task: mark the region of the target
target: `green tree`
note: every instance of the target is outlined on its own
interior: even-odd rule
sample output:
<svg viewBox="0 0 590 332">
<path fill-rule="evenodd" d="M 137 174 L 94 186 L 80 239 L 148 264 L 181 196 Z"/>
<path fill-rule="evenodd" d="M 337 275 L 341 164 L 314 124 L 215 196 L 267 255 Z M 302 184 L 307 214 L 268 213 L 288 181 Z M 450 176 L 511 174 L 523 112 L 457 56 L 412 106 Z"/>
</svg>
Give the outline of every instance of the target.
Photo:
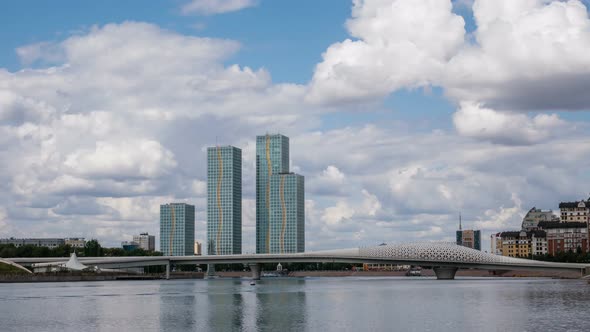
<svg viewBox="0 0 590 332">
<path fill-rule="evenodd" d="M 103 256 L 103 250 L 101 246 L 97 240 L 96 239 L 92 239 L 92 240 L 86 242 L 84 249 L 84 256 L 89 257 L 98 257 Z"/>
</svg>

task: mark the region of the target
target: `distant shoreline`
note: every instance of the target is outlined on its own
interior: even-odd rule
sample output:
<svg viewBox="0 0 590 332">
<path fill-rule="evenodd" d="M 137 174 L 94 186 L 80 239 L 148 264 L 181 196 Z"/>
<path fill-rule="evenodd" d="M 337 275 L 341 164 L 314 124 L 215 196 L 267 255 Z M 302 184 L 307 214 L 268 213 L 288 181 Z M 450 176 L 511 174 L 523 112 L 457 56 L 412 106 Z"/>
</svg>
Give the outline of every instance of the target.
<svg viewBox="0 0 590 332">
<path fill-rule="evenodd" d="M 29 275 L 25 274 L 5 274 L 0 276 L 0 283 L 25 283 L 58 282 L 101 281 L 122 281 L 139 280 L 158 280 L 163 279 L 163 275 L 159 274 L 132 275 L 122 274 L 33 274 Z M 543 278 L 576 279 L 580 278 L 580 275 L 574 272 L 547 272 L 525 271 L 505 271 L 500 274 L 494 274 L 488 271 L 482 270 L 459 270 L 456 277 L 479 277 L 502 278 L 510 277 L 515 278 Z M 324 277 L 328 278 L 333 277 L 401 277 L 405 276 L 406 271 L 293 271 L 283 277 Z M 173 272 L 170 276 L 171 279 L 202 279 L 206 276 L 204 272 Z M 251 278 L 250 271 L 237 271 L 235 272 L 216 272 L 216 276 L 220 278 Z M 422 269 L 422 277 L 435 277 L 433 271 L 428 269 Z M 263 279 L 271 279 L 275 277 L 263 277 Z M 269 273 L 274 271 L 265 271 Z"/>
<path fill-rule="evenodd" d="M 147 274 L 139 275 L 119 274 L 104 273 L 102 274 L 8 274 L 0 275 L 0 284 L 5 283 L 30 283 L 53 282 L 69 282 L 92 281 L 113 281 L 146 280 L 156 280 L 163 279 L 163 275 L 157 274 Z M 203 279 L 205 273 L 199 272 L 195 272 L 193 273 L 174 273 L 169 277 L 172 279 Z"/>
<path fill-rule="evenodd" d="M 481 270 L 459 270 L 456 275 L 458 277 L 526 277 L 552 278 L 575 279 L 580 278 L 580 274 L 576 272 L 558 272 L 536 271 L 521 271 L 517 270 L 507 271 L 503 271 L 500 273 L 493 274 L 493 271 Z M 288 277 L 386 277 L 397 276 L 395 277 L 405 276 L 406 271 L 294 271 L 287 274 Z M 245 271 L 243 272 L 216 272 L 219 277 L 250 277 L 250 272 Z M 434 277 L 435 275 L 432 269 L 421 269 L 422 277 Z M 275 271 L 263 271 L 263 273 L 270 273 Z"/>
</svg>

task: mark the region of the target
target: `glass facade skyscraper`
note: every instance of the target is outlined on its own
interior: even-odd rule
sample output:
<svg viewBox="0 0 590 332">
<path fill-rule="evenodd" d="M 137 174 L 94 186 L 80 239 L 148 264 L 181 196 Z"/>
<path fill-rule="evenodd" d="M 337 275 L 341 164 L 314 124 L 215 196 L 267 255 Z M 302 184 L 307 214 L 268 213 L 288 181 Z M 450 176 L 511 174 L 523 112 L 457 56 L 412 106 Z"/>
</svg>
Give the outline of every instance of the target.
<svg viewBox="0 0 590 332">
<path fill-rule="evenodd" d="M 268 135 L 257 136 L 256 143 L 256 253 L 269 253 L 270 243 L 270 231 L 269 222 L 270 208 L 271 176 L 274 174 L 285 173 L 289 173 L 289 138 L 280 134 Z"/>
<path fill-rule="evenodd" d="M 280 173 L 278 174 L 273 174 L 270 179 L 270 213 L 269 220 L 270 230 L 269 253 L 276 254 L 304 252 L 305 248 L 304 201 L 304 177 L 293 173 Z"/>
<path fill-rule="evenodd" d="M 160 205 L 160 249 L 164 256 L 177 256 L 194 255 L 195 228 L 195 206 L 183 203 L 171 203 L 169 204 Z"/>
<path fill-rule="evenodd" d="M 232 146 L 208 147 L 207 152 L 207 254 L 212 255 L 220 255 L 241 254 L 242 244 L 242 155 L 240 149 Z"/>
</svg>

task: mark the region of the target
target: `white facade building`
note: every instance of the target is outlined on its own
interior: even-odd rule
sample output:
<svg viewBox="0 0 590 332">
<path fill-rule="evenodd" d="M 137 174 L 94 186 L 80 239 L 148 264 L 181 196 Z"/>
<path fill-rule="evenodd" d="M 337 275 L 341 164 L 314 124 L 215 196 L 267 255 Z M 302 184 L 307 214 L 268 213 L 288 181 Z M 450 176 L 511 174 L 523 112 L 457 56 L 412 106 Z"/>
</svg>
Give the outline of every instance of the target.
<svg viewBox="0 0 590 332">
<path fill-rule="evenodd" d="M 140 248 L 146 251 L 154 251 L 155 249 L 155 237 L 154 235 L 150 235 L 146 232 L 147 233 L 141 233 L 138 235 L 134 235 L 133 238 L 133 242 L 139 244 L 139 248 Z"/>
</svg>

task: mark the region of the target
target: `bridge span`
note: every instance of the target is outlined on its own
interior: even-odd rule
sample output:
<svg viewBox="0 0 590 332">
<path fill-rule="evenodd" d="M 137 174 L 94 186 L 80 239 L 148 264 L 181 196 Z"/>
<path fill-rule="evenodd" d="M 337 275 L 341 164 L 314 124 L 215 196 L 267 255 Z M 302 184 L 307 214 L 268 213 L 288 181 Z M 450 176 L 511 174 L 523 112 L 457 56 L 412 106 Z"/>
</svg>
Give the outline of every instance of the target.
<svg viewBox="0 0 590 332">
<path fill-rule="evenodd" d="M 432 267 L 438 279 L 454 279 L 456 271 L 460 269 L 509 270 L 571 271 L 576 271 L 582 276 L 590 274 L 590 264 L 564 263 L 558 263 L 516 258 L 494 255 L 449 243 L 410 243 L 361 248 L 322 251 L 288 254 L 252 254 L 230 255 L 178 256 L 145 256 L 123 257 L 80 257 L 79 261 L 87 266 L 95 266 L 101 268 L 123 268 L 153 266 L 166 266 L 166 276 L 169 277 L 171 264 L 179 265 L 198 264 L 229 264 L 236 263 L 249 264 L 253 279 L 260 279 L 260 264 L 267 263 L 325 263 L 329 262 L 338 263 L 371 263 L 405 265 L 412 265 L 426 267 Z M 8 258 L 8 260 L 18 264 L 34 266 L 45 266 L 53 264 L 63 264 L 69 258 Z"/>
</svg>

